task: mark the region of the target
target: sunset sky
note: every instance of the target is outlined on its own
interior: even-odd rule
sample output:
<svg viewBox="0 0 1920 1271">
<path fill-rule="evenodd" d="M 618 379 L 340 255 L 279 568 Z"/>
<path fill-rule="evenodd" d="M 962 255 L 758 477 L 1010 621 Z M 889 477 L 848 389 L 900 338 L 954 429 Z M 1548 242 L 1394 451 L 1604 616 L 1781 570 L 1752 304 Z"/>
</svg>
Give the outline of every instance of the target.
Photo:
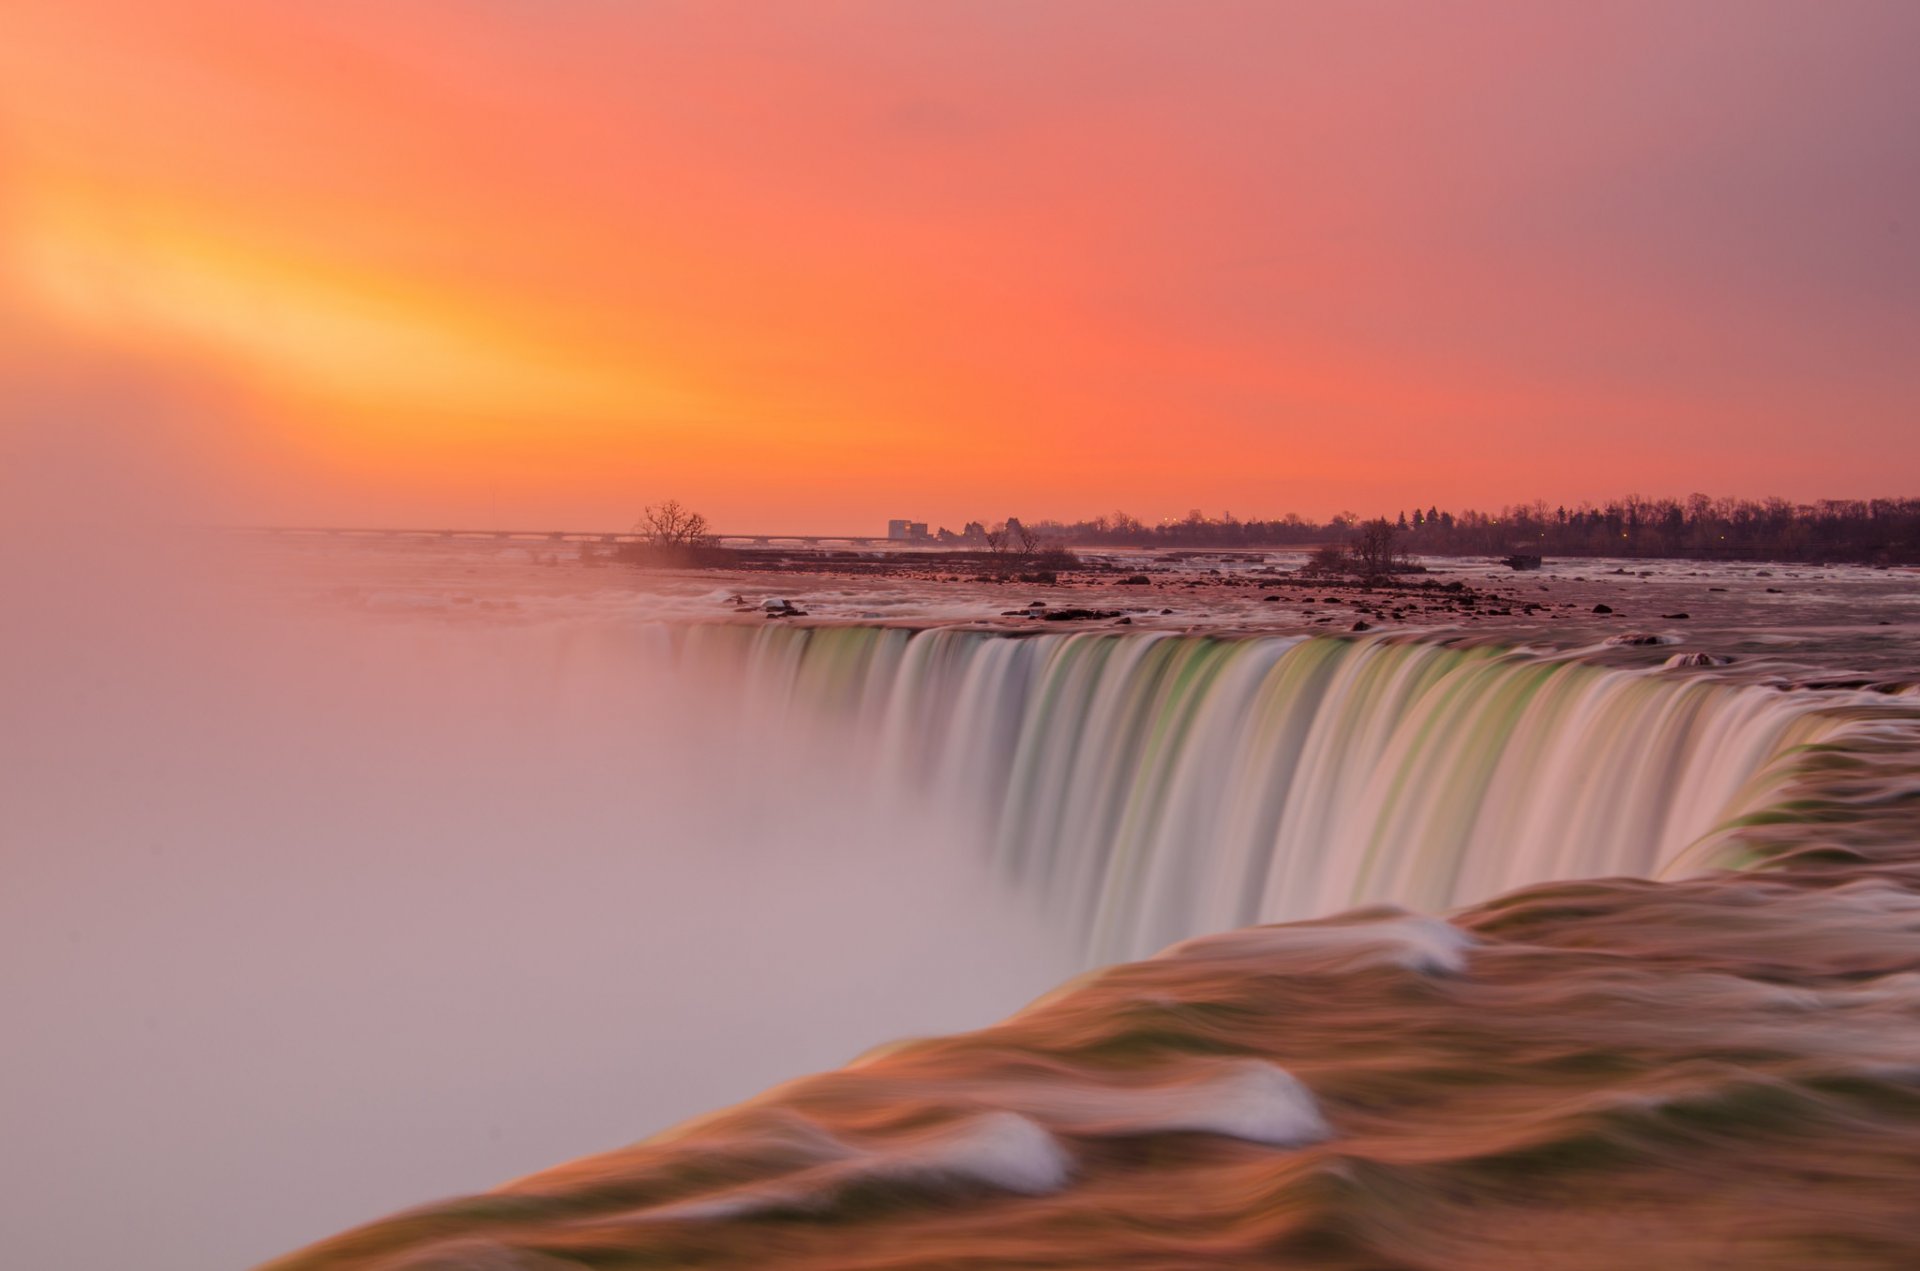
<svg viewBox="0 0 1920 1271">
<path fill-rule="evenodd" d="M 179 480 L 207 521 L 618 528 L 646 502 L 677 495 L 727 530 L 872 531 L 889 515 L 933 520 L 1228 510 L 1246 516 L 1709 492 L 1803 498 L 1920 493 L 1920 5 L 1909 0 L 1608 4 L 921 2 L 742 4 L 580 0 L 9 0 L 0 10 L 0 415 L 13 436 L 129 454 Z"/>
</svg>

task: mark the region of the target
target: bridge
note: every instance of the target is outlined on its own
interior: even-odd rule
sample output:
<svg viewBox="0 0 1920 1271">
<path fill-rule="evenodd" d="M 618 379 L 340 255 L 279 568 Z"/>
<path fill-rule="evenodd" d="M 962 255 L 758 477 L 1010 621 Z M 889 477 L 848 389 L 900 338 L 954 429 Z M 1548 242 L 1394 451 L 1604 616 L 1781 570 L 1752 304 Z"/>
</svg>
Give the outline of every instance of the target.
<svg viewBox="0 0 1920 1271">
<path fill-rule="evenodd" d="M 366 539 L 415 539 L 627 543 L 644 541 L 645 535 L 637 531 L 554 530 L 292 526 L 234 526 L 229 532 L 258 535 Z M 880 535 L 719 534 L 710 536 L 724 546 L 867 546 L 903 544 Z"/>
</svg>

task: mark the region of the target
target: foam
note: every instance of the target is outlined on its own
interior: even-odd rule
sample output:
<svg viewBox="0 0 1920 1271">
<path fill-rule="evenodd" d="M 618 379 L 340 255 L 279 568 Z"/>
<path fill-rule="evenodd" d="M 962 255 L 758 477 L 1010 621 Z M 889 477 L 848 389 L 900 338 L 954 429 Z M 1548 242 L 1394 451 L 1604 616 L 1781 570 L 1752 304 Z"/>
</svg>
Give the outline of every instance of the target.
<svg viewBox="0 0 1920 1271">
<path fill-rule="evenodd" d="M 850 1189 L 864 1184 L 893 1182 L 937 1192 L 976 1185 L 1023 1195 L 1043 1195 L 1063 1189 L 1072 1175 L 1073 1161 L 1064 1147 L 1039 1123 L 1012 1111 L 995 1110 L 951 1122 L 898 1143 L 863 1151 L 848 1147 L 848 1160 L 797 1174 L 770 1185 L 744 1187 L 707 1199 L 670 1204 L 639 1214 L 643 1221 L 704 1221 L 782 1210 L 827 1210 Z"/>
<path fill-rule="evenodd" d="M 1466 970 L 1466 952 L 1477 943 L 1469 933 L 1443 919 L 1383 906 L 1326 921 L 1254 927 L 1183 941 L 1160 953 L 1156 958 L 1194 958 L 1272 961 L 1293 960 L 1313 963 L 1300 969 L 1320 973 L 1341 973 L 1374 966 L 1395 966 L 1425 974 L 1460 974 Z"/>
<path fill-rule="evenodd" d="M 1065 1132 L 1094 1137 L 1180 1132 L 1207 1133 L 1281 1147 L 1294 1147 L 1326 1140 L 1332 1134 L 1311 1093 L 1300 1081 L 1276 1065 L 1254 1058 L 1209 1061 L 1195 1075 L 1161 1085 L 1122 1087 L 1066 1082 L 996 1084 L 977 1089 L 977 1096 L 1016 1109 Z"/>
</svg>

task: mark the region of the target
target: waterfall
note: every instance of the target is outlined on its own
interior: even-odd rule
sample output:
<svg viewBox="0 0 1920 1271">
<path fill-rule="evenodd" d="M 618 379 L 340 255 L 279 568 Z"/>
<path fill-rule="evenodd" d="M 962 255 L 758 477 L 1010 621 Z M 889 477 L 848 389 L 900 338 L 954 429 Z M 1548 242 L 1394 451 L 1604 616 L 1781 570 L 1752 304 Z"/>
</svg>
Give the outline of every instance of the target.
<svg viewBox="0 0 1920 1271">
<path fill-rule="evenodd" d="M 1803 749 L 1841 726 L 1804 696 L 1677 671 L 1611 668 L 1501 648 L 1373 638 L 1232 637 L 1100 632 L 1011 636 L 978 630 L 708 626 L 682 628 L 681 655 L 727 668 L 757 727 L 846 727 L 884 790 L 894 783 L 925 793 L 932 815 L 971 821 L 1007 877 L 1081 928 L 1096 959 L 1140 956 L 1195 933 L 1324 914 L 1374 901 L 1439 911 L 1542 880 L 1612 875 L 1652 877 L 1713 834 L 1765 809 Z"/>
</svg>

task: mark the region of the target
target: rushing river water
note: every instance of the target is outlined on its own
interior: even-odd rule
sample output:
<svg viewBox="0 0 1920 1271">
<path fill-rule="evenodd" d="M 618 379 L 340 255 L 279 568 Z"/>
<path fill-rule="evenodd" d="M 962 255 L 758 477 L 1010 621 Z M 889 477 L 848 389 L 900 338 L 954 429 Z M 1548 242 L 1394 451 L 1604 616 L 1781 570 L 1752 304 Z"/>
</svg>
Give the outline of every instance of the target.
<svg viewBox="0 0 1920 1271">
<path fill-rule="evenodd" d="M 635 1144 L 326 1241 L 283 1265 L 363 1271 L 660 1266 L 1515 1267 L 1913 1265 L 1911 1189 L 1920 1177 L 1920 884 L 1915 874 L 1920 705 L 1910 694 L 1803 688 L 1818 668 L 1664 666 L 1684 650 L 1455 632 L 1349 636 L 1112 630 L 1029 634 L 951 626 L 662 620 L 650 604 L 450 598 L 416 582 L 291 620 L 205 615 L 117 627 L 90 610 L 45 622 L 34 675 L 18 678 L 13 823 L 34 843 L 5 896 L 9 1008 L 19 1029 L 5 1114 L 9 1247 L 34 1265 L 197 1267 L 253 1261 L 376 1214 L 609 1148 L 811 1070 L 829 1071 Z M 1123 959 L 986 1030 L 967 1034 L 1079 971 Z M 910 1034 L 948 1034 L 831 1067 L 867 1046 Z M 1725 628 L 1716 647 L 1766 646 L 1767 630 Z"/>
</svg>

